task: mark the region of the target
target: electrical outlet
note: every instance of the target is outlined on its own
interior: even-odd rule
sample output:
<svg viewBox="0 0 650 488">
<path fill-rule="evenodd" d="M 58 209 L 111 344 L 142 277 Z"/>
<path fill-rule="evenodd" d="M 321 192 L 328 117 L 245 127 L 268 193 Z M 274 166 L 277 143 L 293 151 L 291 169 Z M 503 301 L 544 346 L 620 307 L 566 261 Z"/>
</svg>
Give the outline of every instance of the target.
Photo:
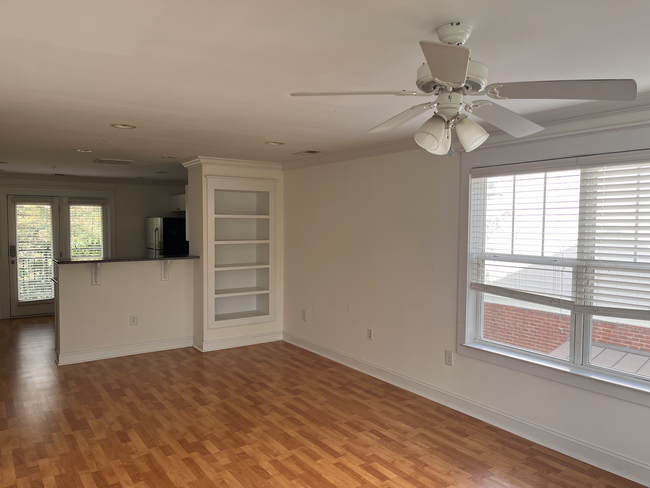
<svg viewBox="0 0 650 488">
<path fill-rule="evenodd" d="M 451 366 L 455 365 L 453 364 L 454 362 L 453 351 L 449 350 L 445 350 L 445 364 Z"/>
<path fill-rule="evenodd" d="M 307 321 L 307 312 L 306 310 L 302 310 L 302 321 Z"/>
<path fill-rule="evenodd" d="M 373 329 L 368 328 L 367 331 L 367 339 L 372 341 L 373 339 Z"/>
<path fill-rule="evenodd" d="M 130 316 L 130 326 L 133 326 L 138 325 L 138 316 L 137 314 L 133 314 L 131 315 Z"/>
</svg>

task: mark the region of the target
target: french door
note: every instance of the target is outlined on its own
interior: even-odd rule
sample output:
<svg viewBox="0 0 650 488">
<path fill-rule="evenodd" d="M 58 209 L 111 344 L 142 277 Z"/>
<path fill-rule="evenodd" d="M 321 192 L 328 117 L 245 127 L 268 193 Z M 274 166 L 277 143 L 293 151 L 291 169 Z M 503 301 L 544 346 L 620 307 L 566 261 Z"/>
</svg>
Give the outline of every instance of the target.
<svg viewBox="0 0 650 488">
<path fill-rule="evenodd" d="M 8 203 L 9 262 L 11 286 L 11 298 L 10 311 L 12 317 L 54 313 L 54 265 L 52 259 L 60 256 L 59 229 L 59 197 L 29 197 L 9 196 Z"/>
</svg>

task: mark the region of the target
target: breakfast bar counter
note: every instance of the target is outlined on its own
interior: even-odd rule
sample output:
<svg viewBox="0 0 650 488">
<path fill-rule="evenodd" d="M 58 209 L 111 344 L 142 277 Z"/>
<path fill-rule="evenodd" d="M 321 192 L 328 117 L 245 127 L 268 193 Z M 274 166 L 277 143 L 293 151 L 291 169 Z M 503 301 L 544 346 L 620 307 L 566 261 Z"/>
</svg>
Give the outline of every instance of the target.
<svg viewBox="0 0 650 488">
<path fill-rule="evenodd" d="M 193 346 L 194 290 L 194 267 L 200 263 L 200 257 L 191 255 L 154 257 L 110 258 L 98 260 L 56 260 L 55 281 L 55 334 L 57 363 L 62 365 L 161 350 Z"/>
</svg>

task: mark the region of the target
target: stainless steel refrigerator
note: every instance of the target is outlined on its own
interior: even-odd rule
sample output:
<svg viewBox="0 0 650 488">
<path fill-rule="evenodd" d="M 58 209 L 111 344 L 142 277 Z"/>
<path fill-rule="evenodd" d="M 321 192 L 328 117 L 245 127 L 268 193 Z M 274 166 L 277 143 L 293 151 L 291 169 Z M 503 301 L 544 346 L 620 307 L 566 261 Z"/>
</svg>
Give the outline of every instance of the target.
<svg viewBox="0 0 650 488">
<path fill-rule="evenodd" d="M 146 257 L 150 258 L 155 257 L 184 255 L 189 253 L 189 244 L 186 239 L 185 226 L 185 218 L 180 218 L 146 217 Z"/>
</svg>

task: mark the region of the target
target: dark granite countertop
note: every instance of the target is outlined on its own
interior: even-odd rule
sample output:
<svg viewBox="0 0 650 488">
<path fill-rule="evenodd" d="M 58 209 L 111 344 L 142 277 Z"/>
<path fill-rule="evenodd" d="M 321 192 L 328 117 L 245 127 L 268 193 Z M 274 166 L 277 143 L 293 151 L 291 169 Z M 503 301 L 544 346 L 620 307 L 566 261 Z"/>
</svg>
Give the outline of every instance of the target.
<svg viewBox="0 0 650 488">
<path fill-rule="evenodd" d="M 140 257 L 112 258 L 108 258 L 97 260 L 81 260 L 59 259 L 53 259 L 54 262 L 59 265 L 72 264 L 85 264 L 102 263 L 125 262 L 161 261 L 170 260 L 199 259 L 199 256 L 186 254 L 187 255 L 177 255 L 161 256 L 153 258 Z"/>
</svg>

